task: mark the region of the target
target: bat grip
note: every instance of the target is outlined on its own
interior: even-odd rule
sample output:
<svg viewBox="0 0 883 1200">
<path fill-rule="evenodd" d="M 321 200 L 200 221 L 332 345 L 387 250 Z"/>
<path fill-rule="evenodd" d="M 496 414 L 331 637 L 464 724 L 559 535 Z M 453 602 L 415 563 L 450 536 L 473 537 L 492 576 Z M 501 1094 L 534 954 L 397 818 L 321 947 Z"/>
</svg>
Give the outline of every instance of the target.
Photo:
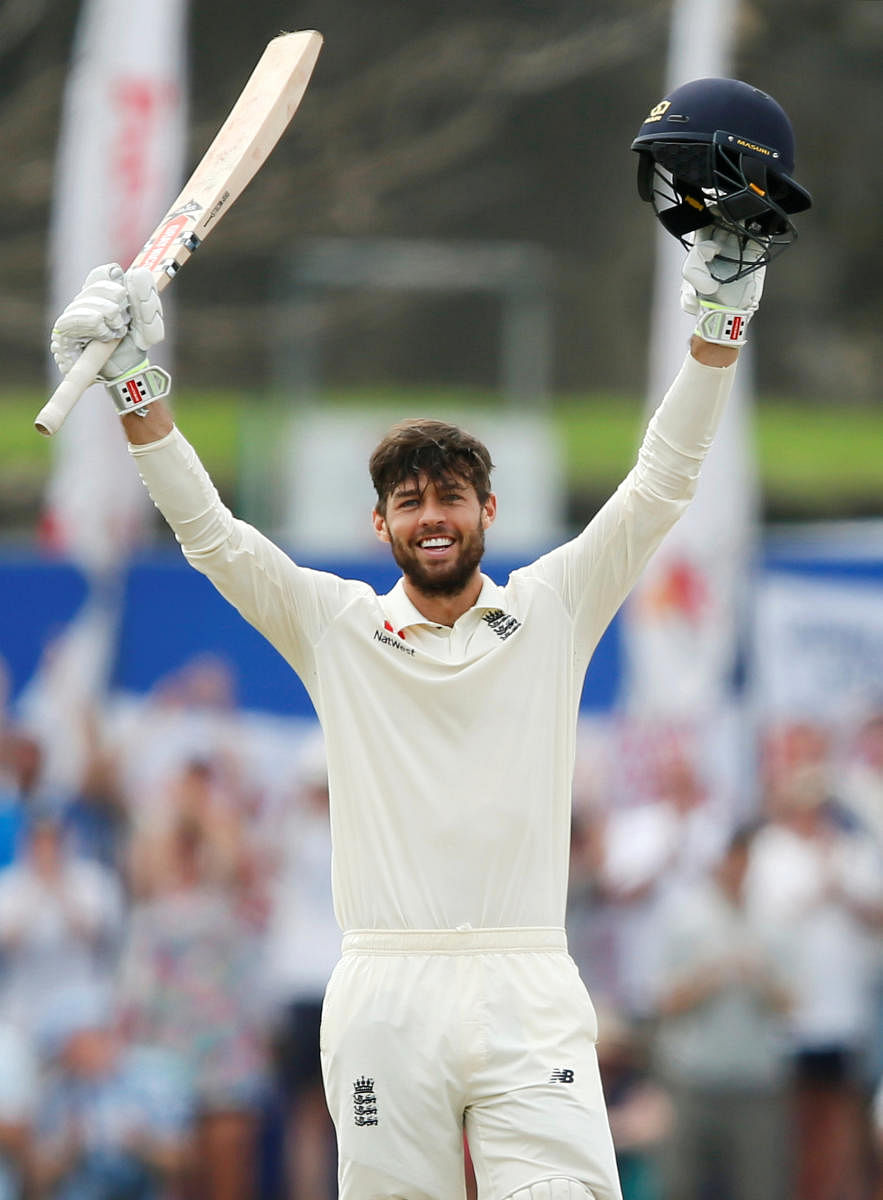
<svg viewBox="0 0 883 1200">
<path fill-rule="evenodd" d="M 84 392 L 94 383 L 99 372 L 119 344 L 119 340 L 103 341 L 92 340 L 88 343 L 76 362 L 36 417 L 35 426 L 38 432 L 48 437 L 56 433 Z"/>
</svg>

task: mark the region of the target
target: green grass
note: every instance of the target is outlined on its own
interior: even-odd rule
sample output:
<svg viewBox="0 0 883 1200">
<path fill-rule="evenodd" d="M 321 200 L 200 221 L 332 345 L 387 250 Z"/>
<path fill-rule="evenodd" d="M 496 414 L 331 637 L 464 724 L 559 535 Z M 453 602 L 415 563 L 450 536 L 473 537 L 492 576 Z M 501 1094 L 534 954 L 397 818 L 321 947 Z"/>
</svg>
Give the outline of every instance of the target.
<svg viewBox="0 0 883 1200">
<path fill-rule="evenodd" d="M 43 395 L 35 391 L 22 389 L 0 393 L 0 475 L 6 476 L 7 472 L 45 474 L 50 469 L 52 440 L 36 433 L 33 424 L 34 418 L 45 400 Z M 239 394 L 231 392 L 206 392 L 197 397 L 182 396 L 176 405 L 207 465 L 226 471 L 235 471 L 239 422 L 242 399 Z"/>
<path fill-rule="evenodd" d="M 883 411 L 869 408 L 838 408 L 765 399 L 757 405 L 754 425 L 760 481 L 769 508 L 794 515 L 883 514 Z M 550 408 L 562 450 L 569 489 L 605 493 L 615 487 L 632 463 L 644 421 L 641 402 L 633 397 L 594 395 L 562 397 Z M 274 414 L 285 413 L 287 402 L 270 406 L 260 397 L 219 390 L 197 394 L 184 391 L 176 399 L 176 416 L 220 485 L 234 488 L 238 470 L 240 444 L 246 428 L 252 433 L 262 424 L 265 438 L 272 436 Z M 39 491 L 50 467 L 51 443 L 33 431 L 33 418 L 44 399 L 38 392 L 19 388 L 0 395 L 0 479 L 6 486 Z M 397 392 L 375 390 L 329 396 L 327 403 L 401 413 L 440 413 L 501 404 L 495 397 L 444 391 Z"/>
<path fill-rule="evenodd" d="M 579 488 L 589 483 L 615 486 L 633 463 L 643 430 L 645 416 L 639 400 L 613 395 L 585 397 L 569 397 L 559 402 L 553 410 L 558 438 L 563 450 L 565 469 L 571 486 Z"/>
<path fill-rule="evenodd" d="M 883 514 L 883 411 L 867 408 L 803 408 L 793 404 L 768 404 L 760 410 L 756 424 L 756 444 L 764 489 L 772 496 L 801 498 L 807 504 L 814 501 L 823 505 L 839 498 L 859 503 L 862 499 Z"/>
<path fill-rule="evenodd" d="M 754 409 L 753 434 L 760 482 L 768 504 L 778 510 L 794 509 L 796 514 L 841 510 L 883 513 L 883 410 L 858 407 L 834 409 L 818 405 L 800 405 L 787 401 L 764 400 Z M 644 422 L 639 403 L 610 396 L 604 399 L 570 400 L 556 407 L 556 423 L 566 449 L 567 476 L 572 487 L 579 487 L 581 479 L 616 484 L 631 463 Z"/>
</svg>

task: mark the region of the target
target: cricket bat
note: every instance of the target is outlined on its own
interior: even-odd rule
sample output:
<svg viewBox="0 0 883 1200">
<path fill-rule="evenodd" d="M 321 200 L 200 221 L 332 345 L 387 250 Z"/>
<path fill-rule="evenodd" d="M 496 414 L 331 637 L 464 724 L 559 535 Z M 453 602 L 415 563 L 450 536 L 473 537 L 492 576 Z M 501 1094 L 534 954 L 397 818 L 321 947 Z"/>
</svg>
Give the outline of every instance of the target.
<svg viewBox="0 0 883 1200">
<path fill-rule="evenodd" d="M 150 269 L 161 292 L 221 220 L 263 164 L 297 110 L 308 84 L 324 39 L 316 30 L 283 34 L 270 41 L 235 104 L 198 166 L 131 265 Z M 37 430 L 48 437 L 57 432 L 84 391 L 91 385 L 119 342 L 91 341 L 34 421 Z"/>
</svg>

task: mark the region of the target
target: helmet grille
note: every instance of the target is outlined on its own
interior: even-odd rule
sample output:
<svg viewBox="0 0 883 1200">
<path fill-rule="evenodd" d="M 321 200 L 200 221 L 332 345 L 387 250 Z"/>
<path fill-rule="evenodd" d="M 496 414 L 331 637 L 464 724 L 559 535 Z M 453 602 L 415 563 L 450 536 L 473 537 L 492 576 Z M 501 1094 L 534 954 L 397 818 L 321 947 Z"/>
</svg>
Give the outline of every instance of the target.
<svg viewBox="0 0 883 1200">
<path fill-rule="evenodd" d="M 659 142 L 652 146 L 653 159 L 674 177 L 697 188 L 711 187 L 713 181 L 710 164 L 710 145 L 699 143 Z"/>
<path fill-rule="evenodd" d="M 642 194 L 650 200 L 662 225 L 688 248 L 696 230 L 713 223 L 735 234 L 743 248 L 750 241 L 754 247 L 754 254 L 746 259 L 741 252 L 738 260 L 720 259 L 721 281 L 730 281 L 764 265 L 794 240 L 797 232 L 778 200 L 779 188 L 774 174 L 766 170 L 764 164 L 718 143 L 655 141 L 641 156 L 646 163 Z"/>
<path fill-rule="evenodd" d="M 689 248 L 696 231 L 713 224 L 733 234 L 741 248 L 737 259 L 730 264 L 739 276 L 762 266 L 794 240 L 796 232 L 790 215 L 811 207 L 811 195 L 789 177 L 794 163 L 794 137 L 787 114 L 771 96 L 742 80 L 705 76 L 680 85 L 650 110 L 631 146 L 639 155 L 637 184 L 640 198 L 651 203 L 664 228 Z M 743 253 L 750 244 L 751 255 Z"/>
</svg>

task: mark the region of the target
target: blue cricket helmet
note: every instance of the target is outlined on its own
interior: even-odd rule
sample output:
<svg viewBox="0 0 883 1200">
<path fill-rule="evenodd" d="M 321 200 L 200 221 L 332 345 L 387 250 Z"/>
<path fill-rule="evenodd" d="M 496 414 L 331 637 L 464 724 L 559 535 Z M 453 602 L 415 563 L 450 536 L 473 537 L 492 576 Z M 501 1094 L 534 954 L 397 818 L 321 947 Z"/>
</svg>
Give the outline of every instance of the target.
<svg viewBox="0 0 883 1200">
<path fill-rule="evenodd" d="M 738 260 L 736 272 L 726 275 L 729 280 L 765 264 L 797 237 L 790 215 L 810 208 L 812 196 L 790 176 L 794 168 L 794 135 L 788 115 L 770 95 L 751 85 L 735 79 L 712 77 L 697 79 L 679 86 L 651 108 L 631 146 L 639 155 L 638 190 L 642 199 L 651 203 L 664 228 L 688 246 L 690 233 L 714 223 L 738 235 L 743 246 L 749 241 L 763 253 L 745 262 Z"/>
</svg>

